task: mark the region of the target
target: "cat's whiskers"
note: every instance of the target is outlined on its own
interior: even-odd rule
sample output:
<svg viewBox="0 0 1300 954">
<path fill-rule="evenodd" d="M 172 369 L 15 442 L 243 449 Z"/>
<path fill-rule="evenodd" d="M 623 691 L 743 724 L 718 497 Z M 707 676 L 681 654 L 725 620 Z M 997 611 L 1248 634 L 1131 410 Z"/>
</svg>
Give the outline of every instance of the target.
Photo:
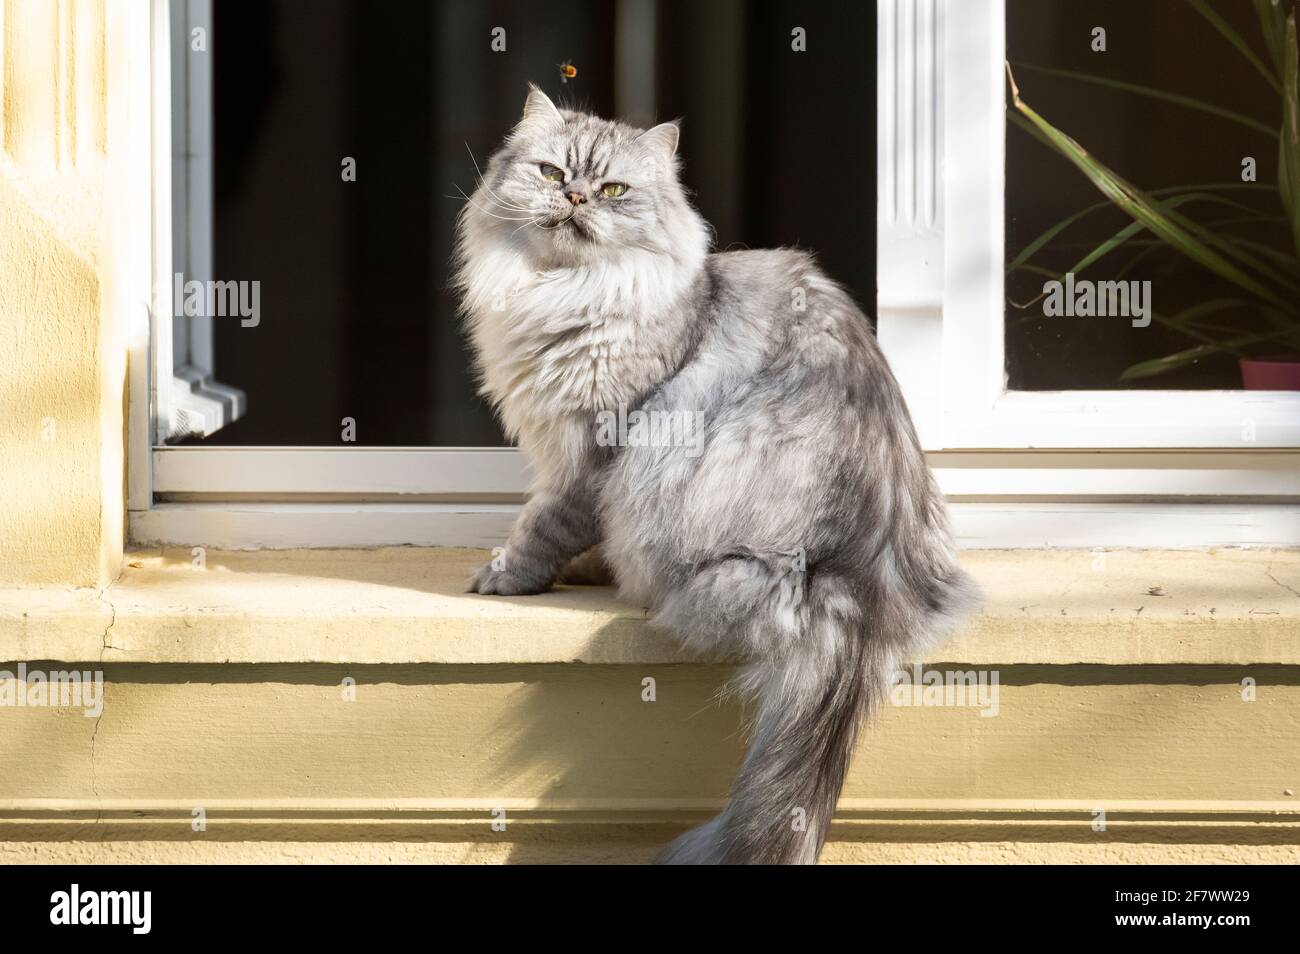
<svg viewBox="0 0 1300 954">
<path fill-rule="evenodd" d="M 501 215 L 484 207 L 462 192 L 460 197 L 466 202 L 485 214 L 499 219 L 505 221 L 530 221 L 532 217 L 532 212 L 524 216 L 509 216 Z M 455 196 L 446 196 L 449 198 L 459 198 Z"/>
<path fill-rule="evenodd" d="M 533 220 L 538 227 L 544 230 L 554 230 L 567 223 L 572 216 L 556 222 L 554 225 L 549 226 L 542 224 L 540 219 Z"/>
<path fill-rule="evenodd" d="M 512 232 L 512 235 L 529 225 L 532 225 L 542 230 L 553 230 L 558 228 L 568 222 L 568 218 L 564 219 L 550 226 L 543 224 L 542 218 L 531 218 Z"/>
<path fill-rule="evenodd" d="M 476 186 L 488 194 L 493 200 L 504 208 L 515 211 L 530 212 L 532 210 L 513 205 L 502 198 L 497 192 L 487 185 L 477 162 L 467 142 L 464 143 L 476 173 Z"/>
<path fill-rule="evenodd" d="M 505 200 L 479 180 L 479 187 L 495 205 L 507 210 L 512 211 L 525 212 L 530 214 L 534 214 L 532 209 Z M 456 188 L 464 195 L 464 191 Z M 468 199 L 470 196 L 464 196 Z"/>
<path fill-rule="evenodd" d="M 526 217 L 532 217 L 536 214 L 535 210 L 510 204 L 490 196 L 491 203 L 505 211 L 522 213 Z M 457 190 L 460 198 L 475 205 L 475 207 L 489 214 L 493 213 L 474 202 L 473 198 L 465 193 L 459 186 L 453 183 L 453 187 Z M 496 216 L 500 218 L 507 218 L 504 216 Z M 452 196 L 448 198 L 457 198 Z"/>
<path fill-rule="evenodd" d="M 482 183 L 482 175 L 481 170 L 472 152 L 472 150 L 469 146 L 467 141 L 463 141 L 475 170 L 479 182 Z"/>
<path fill-rule="evenodd" d="M 488 197 L 495 204 L 505 209 L 513 211 L 529 212 L 533 211 L 520 205 L 509 202 L 502 198 L 485 185 L 480 182 L 480 189 L 486 193 Z"/>
</svg>

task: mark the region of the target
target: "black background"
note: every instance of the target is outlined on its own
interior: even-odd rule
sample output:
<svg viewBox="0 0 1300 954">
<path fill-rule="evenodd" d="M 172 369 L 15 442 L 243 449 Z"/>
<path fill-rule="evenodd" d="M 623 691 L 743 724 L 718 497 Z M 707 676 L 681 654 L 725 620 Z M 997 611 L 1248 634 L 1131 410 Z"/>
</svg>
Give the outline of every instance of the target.
<svg viewBox="0 0 1300 954">
<path fill-rule="evenodd" d="M 1184 946 L 1197 938 L 1206 949 L 1225 950 L 1243 941 L 1293 940 L 1296 922 L 1292 869 L 1283 867 L 1175 866 L 898 866 L 794 871 L 773 868 L 734 872 L 600 868 L 597 883 L 590 868 L 548 869 L 542 876 L 526 867 L 472 866 L 464 867 L 392 866 L 339 868 L 266 866 L 0 867 L 0 913 L 8 943 L 35 937 L 54 943 L 112 942 L 125 947 L 174 944 L 179 940 L 292 941 L 295 951 L 309 941 L 331 951 L 342 942 L 462 944 L 467 937 L 491 949 L 511 942 L 552 945 L 610 938 L 609 926 L 634 939 L 689 932 L 694 941 L 738 941 L 758 934 L 768 947 L 815 923 L 824 932 L 864 932 L 877 942 L 905 932 L 932 946 L 951 941 L 972 945 L 990 941 L 1125 938 Z M 152 890 L 152 933 L 137 936 L 124 926 L 52 926 L 50 895 L 75 882 L 84 890 Z M 1116 914 L 1249 914 L 1249 926 L 1116 926 Z M 1165 890 L 1249 890 L 1249 902 L 1117 903 L 1116 892 L 1158 892 Z M 717 890 L 722 877 L 732 889 L 746 891 L 747 906 Z M 687 900 L 683 886 L 716 900 Z M 732 917 L 722 916 L 722 907 L 742 908 Z"/>
</svg>

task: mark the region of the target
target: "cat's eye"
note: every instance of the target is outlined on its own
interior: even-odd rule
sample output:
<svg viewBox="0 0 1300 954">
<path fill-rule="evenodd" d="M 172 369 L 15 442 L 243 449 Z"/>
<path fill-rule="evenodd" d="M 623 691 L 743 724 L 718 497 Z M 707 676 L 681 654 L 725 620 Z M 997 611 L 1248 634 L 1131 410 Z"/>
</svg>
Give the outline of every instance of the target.
<svg viewBox="0 0 1300 954">
<path fill-rule="evenodd" d="M 542 175 L 547 181 L 556 182 L 563 182 L 565 175 L 563 170 L 553 165 L 546 163 L 541 163 L 540 168 Z"/>
<path fill-rule="evenodd" d="M 611 182 L 604 185 L 602 190 L 605 195 L 611 197 L 618 197 L 626 193 L 628 186 L 621 183 Z"/>
</svg>

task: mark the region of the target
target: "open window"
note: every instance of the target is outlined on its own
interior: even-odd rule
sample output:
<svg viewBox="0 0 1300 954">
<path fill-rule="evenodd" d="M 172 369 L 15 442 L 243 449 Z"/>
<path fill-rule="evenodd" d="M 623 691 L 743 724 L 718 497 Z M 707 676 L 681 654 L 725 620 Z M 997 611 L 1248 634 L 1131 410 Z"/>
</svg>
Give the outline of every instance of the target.
<svg viewBox="0 0 1300 954">
<path fill-rule="evenodd" d="M 1008 545 L 1197 545 L 1284 541 L 1300 529 L 1293 503 L 1300 491 L 1300 391 L 1243 391 L 1233 355 L 1215 356 L 1178 374 L 1137 378 L 1125 372 L 1195 345 L 1164 323 L 1135 316 L 1054 317 L 1044 313 L 1043 285 L 1131 223 L 1078 168 L 1008 119 L 1008 61 L 1033 58 L 1036 69 L 1015 72 L 1026 100 L 1031 80 L 1040 104 L 1071 134 L 1096 134 L 1122 172 L 1148 188 L 1216 180 L 1204 167 L 1218 163 L 1217 180 L 1240 180 L 1243 154 L 1277 146 L 1277 137 L 1216 141 L 1195 118 L 1181 126 L 1172 116 L 1180 105 L 1146 97 L 1128 113 L 1118 102 L 1123 84 L 1208 85 L 1226 108 L 1245 108 L 1240 53 L 1186 4 L 1151 4 L 1139 14 L 1123 3 L 883 0 L 879 4 L 880 291 L 878 335 L 900 379 L 943 487 L 976 534 L 991 534 Z M 1153 282 L 1157 310 L 1176 311 L 1219 293 L 1208 279 L 1193 288 L 1190 272 L 1147 231 L 1080 279 L 1131 279 L 1123 267 L 1136 255 Z M 1095 205 L 1093 230 L 1056 232 L 1062 246 L 1021 255 L 1057 222 Z M 1092 53 L 1094 28 L 1108 30 L 1109 52 Z M 1143 111 L 1155 104 L 1166 116 L 1164 128 Z M 1277 254 L 1296 253 L 1279 231 Z"/>
<path fill-rule="evenodd" d="M 1057 275 L 1127 225 L 1123 213 L 1099 208 L 1018 263 L 1017 259 L 1060 220 L 1105 200 L 1084 174 L 1008 118 L 1007 59 L 1037 68 L 1016 70 L 1024 100 L 1147 190 L 1184 185 L 1174 135 L 1187 136 L 1205 182 L 1229 180 L 1255 152 L 1260 183 L 1277 170 L 1258 140 L 1198 133 L 1199 126 L 1151 126 L 1149 108 L 1177 111 L 1174 101 L 1120 102 L 1120 88 L 1053 74 L 1091 72 L 1113 82 L 1179 87 L 1233 110 L 1254 67 L 1189 5 L 1072 4 L 1066 0 L 878 0 L 876 7 L 833 3 L 697 4 L 682 0 L 579 0 L 563 5 L 277 0 L 257 5 L 153 0 L 154 232 L 151 377 L 133 381 L 131 520 L 135 540 L 238 546 L 428 544 L 493 546 L 503 539 L 528 487 L 528 469 L 477 396 L 454 299 L 447 287 L 456 212 L 482 161 L 510 128 L 529 80 L 561 99 L 640 122 L 684 115 L 685 176 L 721 247 L 796 244 L 810 248 L 876 319 L 878 337 L 897 374 L 965 546 L 1181 546 L 1286 544 L 1300 536 L 1300 391 L 1241 389 L 1231 353 L 1143 379 L 1124 373 L 1191 344 L 1160 320 L 1048 317 L 1034 300 L 1049 272 Z M 1173 317 L 1223 289 L 1162 273 L 1177 257 L 1147 245 L 1155 309 Z M 222 317 L 187 315 L 173 288 L 178 271 L 227 305 Z M 1129 235 L 1129 254 L 1104 256 L 1077 276 L 1110 281 L 1151 236 Z M 1243 31 L 1244 4 L 1210 4 Z M 1094 27 L 1107 29 L 1107 52 L 1091 51 Z M 1261 203 L 1222 217 L 1273 214 Z M 207 20 L 205 49 L 192 42 Z M 876 48 L 875 71 L 861 54 Z"/>
<path fill-rule="evenodd" d="M 1168 375 L 1128 375 L 1197 343 L 1165 323 L 1132 316 L 1048 317 L 1043 282 L 1094 251 L 1111 233 L 1133 222 L 1065 159 L 1007 121 L 1007 58 L 1035 58 L 1017 73 L 1025 97 L 1031 76 L 1041 104 L 1068 131 L 1091 137 L 1125 174 L 1160 187 L 1208 181 L 1216 173 L 1228 196 L 1237 185 L 1276 196 L 1276 131 L 1226 140 L 1201 113 L 1179 123 L 1186 107 L 1120 91 L 1110 84 L 1211 85 L 1226 108 L 1270 112 L 1247 87 L 1238 53 L 1188 6 L 1157 4 L 1137 15 L 1130 4 L 984 0 L 963 5 L 921 0 L 881 0 L 881 335 L 934 448 L 1292 448 L 1300 444 L 1300 392 L 1243 392 L 1233 353 L 1225 350 L 1173 367 Z M 1147 231 L 1078 279 L 1151 279 L 1157 312 L 1181 309 L 1223 293 L 1202 269 L 1179 268 L 1179 254 Z M 1098 229 L 1060 233 L 1032 256 L 1023 256 L 1044 233 L 1090 207 Z M 1295 257 L 1293 239 L 1282 229 L 1268 235 L 1271 253 Z M 1258 153 L 1260 183 L 1241 183 L 1242 156 Z M 1090 54 L 1093 30 L 1109 28 L 1110 51 Z M 1147 271 L 1124 270 L 1138 253 Z M 1281 104 L 1275 95 L 1273 123 L 1281 122 Z M 1237 206 L 1238 216 L 1265 213 Z"/>
<path fill-rule="evenodd" d="M 154 16 L 168 18 L 169 101 L 155 93 L 155 116 L 172 127 L 171 189 L 169 290 L 154 325 L 155 381 L 180 380 L 157 390 L 149 488 L 132 507 L 136 540 L 263 545 L 390 543 L 495 544 L 503 537 L 528 488 L 529 471 L 478 394 L 450 280 L 456 217 L 484 162 L 516 121 L 530 81 L 559 101 L 640 124 L 684 116 L 684 176 L 723 247 L 801 244 L 814 249 L 868 310 L 874 295 L 875 186 L 870 122 L 875 76 L 862 68 L 861 49 L 873 45 L 875 18 L 870 8 L 795 3 L 702 5 L 684 0 L 579 0 L 546 7 L 418 0 L 272 0 L 257 4 L 156 0 Z M 810 202 L 808 165 L 852 170 L 834 177 L 834 193 Z M 820 56 L 805 55 L 794 31 L 817 36 Z M 188 316 L 197 295 L 219 313 Z"/>
</svg>

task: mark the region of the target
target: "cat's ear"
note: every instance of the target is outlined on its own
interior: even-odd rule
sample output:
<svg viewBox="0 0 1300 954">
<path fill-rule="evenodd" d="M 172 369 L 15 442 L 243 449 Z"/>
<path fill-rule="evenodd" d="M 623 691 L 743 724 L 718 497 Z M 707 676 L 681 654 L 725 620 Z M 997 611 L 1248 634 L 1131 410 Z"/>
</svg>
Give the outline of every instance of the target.
<svg viewBox="0 0 1300 954">
<path fill-rule="evenodd" d="M 551 100 L 540 88 L 530 83 L 522 115 L 515 130 L 528 128 L 539 129 L 554 129 L 563 127 L 565 121 L 562 115 Z"/>
<path fill-rule="evenodd" d="M 676 121 L 660 124 L 642 133 L 634 141 L 649 154 L 658 159 L 667 161 L 672 158 L 676 151 L 680 136 L 680 127 Z"/>
</svg>

